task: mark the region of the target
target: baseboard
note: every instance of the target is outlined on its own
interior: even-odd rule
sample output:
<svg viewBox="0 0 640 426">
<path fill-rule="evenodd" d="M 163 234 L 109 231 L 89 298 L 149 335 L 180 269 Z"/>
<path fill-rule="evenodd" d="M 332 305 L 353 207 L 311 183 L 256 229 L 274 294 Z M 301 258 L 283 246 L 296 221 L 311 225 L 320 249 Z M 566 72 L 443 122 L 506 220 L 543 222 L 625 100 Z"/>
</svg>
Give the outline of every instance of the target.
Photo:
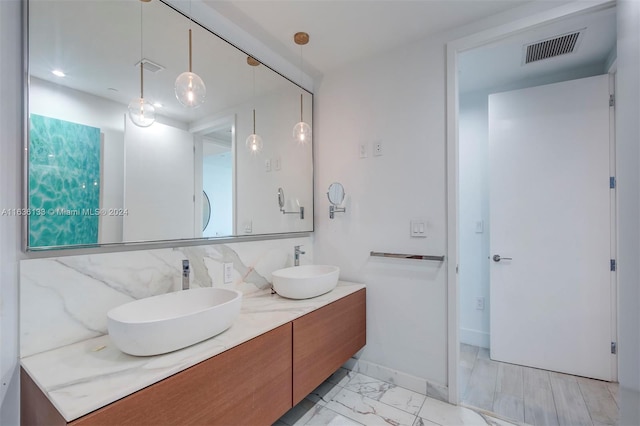
<svg viewBox="0 0 640 426">
<path fill-rule="evenodd" d="M 460 328 L 459 333 L 460 343 L 464 343 L 470 345 L 485 348 L 490 348 L 490 335 L 489 333 L 471 329 Z"/>
<path fill-rule="evenodd" d="M 633 425 L 640 424 L 640 392 L 634 389 L 630 389 L 620 385 L 619 389 L 620 395 L 620 407 L 618 423 L 620 425 Z"/>
<path fill-rule="evenodd" d="M 431 382 L 425 379 L 421 378 L 367 361 L 352 358 L 343 365 L 344 368 L 384 381 L 445 402 L 448 402 L 448 388 L 440 384 Z"/>
</svg>

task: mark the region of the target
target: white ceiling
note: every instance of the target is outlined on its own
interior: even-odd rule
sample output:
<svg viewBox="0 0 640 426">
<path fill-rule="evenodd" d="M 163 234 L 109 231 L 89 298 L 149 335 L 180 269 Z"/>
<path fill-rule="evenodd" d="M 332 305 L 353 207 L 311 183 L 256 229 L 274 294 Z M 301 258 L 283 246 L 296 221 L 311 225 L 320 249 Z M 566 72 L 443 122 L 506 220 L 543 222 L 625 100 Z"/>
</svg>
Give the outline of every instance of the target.
<svg viewBox="0 0 640 426">
<path fill-rule="evenodd" d="M 310 34 L 310 43 L 302 48 L 305 71 L 317 77 L 351 62 L 419 40 L 438 32 L 463 25 L 507 10 L 525 3 L 531 0 L 311 0 L 202 0 L 208 5 L 232 21 L 242 29 L 260 40 L 281 56 L 295 64 L 299 64 L 300 47 L 293 43 L 293 35 L 301 30 Z"/>
<path fill-rule="evenodd" d="M 206 4 L 267 45 L 274 51 L 294 64 L 298 64 L 301 52 L 304 59 L 304 69 L 317 78 L 349 63 L 421 39 L 438 32 L 473 22 L 524 4 L 527 0 L 283 0 L 204 0 Z M 610 7 L 605 10 L 587 14 L 581 14 L 530 30 L 461 55 L 460 67 L 461 77 L 461 93 L 483 88 L 504 86 L 521 80 L 538 78 L 543 75 L 556 74 L 582 67 L 604 67 L 609 55 L 615 50 L 616 30 L 615 7 Z M 585 28 L 586 30 L 575 53 L 522 66 L 522 45 Z M 293 33 L 304 30 L 310 34 L 310 43 L 301 49 L 293 41 Z"/>
<path fill-rule="evenodd" d="M 29 10 L 29 71 L 32 76 L 127 105 L 134 98 L 140 96 L 140 71 L 136 66 L 142 56 L 164 67 L 162 71 L 155 73 L 144 71 L 144 98 L 150 102 L 160 102 L 163 106 L 157 113 L 189 124 L 248 101 L 278 91 L 291 90 L 293 100 L 299 96 L 299 89 L 284 78 L 264 66 L 252 67 L 246 64 L 247 55 L 198 25 L 193 25 L 193 71 L 201 76 L 207 87 L 207 95 L 204 105 L 195 109 L 186 108 L 179 104 L 174 94 L 174 83 L 177 76 L 188 69 L 188 38 L 189 20 L 158 0 L 143 4 L 137 0 L 87 0 L 83 1 L 31 0 Z M 50 71 L 55 68 L 61 69 L 68 75 L 62 79 L 53 76 Z M 143 44 L 141 47 L 141 11 L 143 19 Z"/>
<path fill-rule="evenodd" d="M 187 19 L 174 13 L 157 1 L 142 3 L 136 0 L 104 1 L 68 1 L 30 0 L 30 63 L 32 75 L 127 104 L 139 91 L 139 71 L 133 66 L 140 58 L 140 4 L 144 11 L 144 57 L 165 66 L 166 70 L 156 74 L 145 73 L 145 98 L 162 102 L 165 106 L 160 113 L 190 122 L 252 98 L 252 68 L 246 65 L 246 54 L 234 49 L 224 49 L 226 43 L 209 36 L 208 32 L 194 25 L 194 70 L 203 77 L 212 96 L 207 96 L 207 103 L 197 111 L 187 111 L 178 104 L 173 93 L 173 80 L 187 68 Z M 529 0 L 245 0 L 235 1 L 201 0 L 207 6 L 253 36 L 278 55 L 294 65 L 299 64 L 300 48 L 292 42 L 293 34 L 298 31 L 308 31 L 311 41 L 302 50 L 305 72 L 317 77 L 347 64 L 427 37 L 431 34 L 475 21 L 523 4 Z M 489 77 L 504 81 L 513 78 L 509 73 L 522 72 L 520 48 L 525 43 L 587 26 L 587 31 L 578 53 L 530 66 L 528 72 L 538 69 L 548 73 L 551 65 L 573 67 L 604 60 L 615 42 L 615 15 L 612 8 L 597 17 L 584 16 L 536 30 L 532 33 L 469 53 L 467 59 L 475 64 L 471 74 L 463 63 L 462 72 L 475 78 L 464 80 L 474 86 L 492 84 Z M 262 95 L 289 82 L 264 67 L 256 67 L 256 96 Z M 62 83 L 49 74 L 52 67 L 64 67 L 69 75 Z M 172 3 L 184 3 L 183 10 L 189 10 L 190 0 L 172 0 Z M 99 13 L 92 13 L 97 5 L 104 9 Z"/>
</svg>

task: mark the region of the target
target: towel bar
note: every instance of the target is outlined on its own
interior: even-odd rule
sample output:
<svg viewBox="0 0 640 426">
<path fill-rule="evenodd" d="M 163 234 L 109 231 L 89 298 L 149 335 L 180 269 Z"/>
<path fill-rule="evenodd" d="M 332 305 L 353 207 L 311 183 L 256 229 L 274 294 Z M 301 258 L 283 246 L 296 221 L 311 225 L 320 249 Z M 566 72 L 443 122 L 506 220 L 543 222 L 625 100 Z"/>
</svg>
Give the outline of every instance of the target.
<svg viewBox="0 0 640 426">
<path fill-rule="evenodd" d="M 411 259 L 423 260 L 440 261 L 444 261 L 446 256 L 425 255 L 403 254 L 393 253 L 377 252 L 371 251 L 369 256 L 384 257 L 398 258 Z"/>
</svg>

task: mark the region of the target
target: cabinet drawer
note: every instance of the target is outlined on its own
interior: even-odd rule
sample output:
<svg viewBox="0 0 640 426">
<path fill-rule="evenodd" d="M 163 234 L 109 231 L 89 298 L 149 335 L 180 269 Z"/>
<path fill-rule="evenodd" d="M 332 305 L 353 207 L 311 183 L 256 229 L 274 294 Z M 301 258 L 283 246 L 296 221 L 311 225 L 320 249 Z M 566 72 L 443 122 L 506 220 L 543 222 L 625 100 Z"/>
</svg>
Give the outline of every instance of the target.
<svg viewBox="0 0 640 426">
<path fill-rule="evenodd" d="M 366 288 L 354 293 L 293 321 L 293 405 L 297 404 L 366 344 Z"/>
</svg>

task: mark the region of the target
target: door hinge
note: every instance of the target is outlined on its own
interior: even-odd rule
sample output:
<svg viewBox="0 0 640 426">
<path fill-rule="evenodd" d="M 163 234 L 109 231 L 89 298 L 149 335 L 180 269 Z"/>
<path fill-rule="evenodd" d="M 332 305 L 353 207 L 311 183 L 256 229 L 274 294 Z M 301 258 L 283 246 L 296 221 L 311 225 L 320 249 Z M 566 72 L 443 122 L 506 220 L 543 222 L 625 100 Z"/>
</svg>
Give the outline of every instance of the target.
<svg viewBox="0 0 640 426">
<path fill-rule="evenodd" d="M 609 182 L 609 184 L 611 189 L 615 189 L 616 185 L 616 180 L 614 176 L 611 176 Z"/>
<path fill-rule="evenodd" d="M 611 107 L 615 106 L 615 96 L 614 94 L 610 94 L 609 99 L 609 106 Z"/>
<path fill-rule="evenodd" d="M 610 271 L 616 271 L 616 260 L 614 259 L 610 259 Z"/>
<path fill-rule="evenodd" d="M 617 342 L 611 342 L 611 353 L 613 354 L 617 354 Z"/>
</svg>

